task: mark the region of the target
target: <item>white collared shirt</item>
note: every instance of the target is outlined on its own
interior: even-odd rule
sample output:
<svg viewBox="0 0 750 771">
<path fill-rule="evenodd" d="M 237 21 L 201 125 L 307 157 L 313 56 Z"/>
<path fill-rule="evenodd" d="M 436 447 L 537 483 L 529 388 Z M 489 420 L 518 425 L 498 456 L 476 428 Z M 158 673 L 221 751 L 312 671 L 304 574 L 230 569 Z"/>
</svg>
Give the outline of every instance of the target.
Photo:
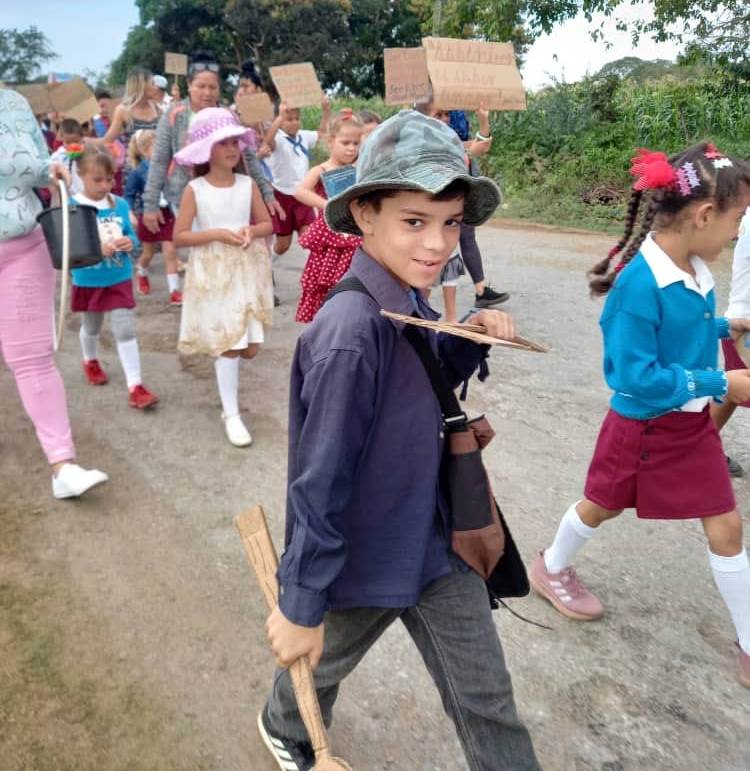
<svg viewBox="0 0 750 771">
<path fill-rule="evenodd" d="M 319 137 L 318 131 L 300 130 L 294 139 L 298 142 L 301 142 L 304 149 L 293 145 L 288 134 L 279 128 L 275 137 L 275 147 L 272 154 L 265 160 L 272 174 L 272 184 L 275 189 L 287 195 L 293 195 L 296 189 L 310 168 L 310 160 L 308 152 L 317 144 Z"/>
<path fill-rule="evenodd" d="M 729 303 L 726 313 L 727 318 L 750 318 L 750 206 L 746 212 L 741 222 L 739 236 L 735 246 L 732 265 L 732 276 L 729 299 Z"/>
<path fill-rule="evenodd" d="M 662 289 L 674 283 L 682 282 L 686 288 L 699 294 L 705 298 L 715 286 L 714 278 L 710 270 L 703 260 L 696 256 L 690 257 L 690 262 L 695 272 L 695 277 L 679 268 L 664 250 L 653 240 L 653 233 L 649 233 L 641 246 L 640 251 L 654 276 L 658 287 Z M 681 406 L 680 411 L 691 412 L 702 412 L 711 401 L 711 397 L 702 397 L 690 400 Z"/>
</svg>

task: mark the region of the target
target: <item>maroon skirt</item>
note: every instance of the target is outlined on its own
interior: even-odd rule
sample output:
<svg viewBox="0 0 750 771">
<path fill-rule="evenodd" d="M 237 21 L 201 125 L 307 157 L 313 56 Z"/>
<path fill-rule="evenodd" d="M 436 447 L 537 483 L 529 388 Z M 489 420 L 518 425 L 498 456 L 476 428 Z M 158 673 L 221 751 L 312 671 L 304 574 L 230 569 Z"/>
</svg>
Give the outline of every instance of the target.
<svg viewBox="0 0 750 771">
<path fill-rule="evenodd" d="M 134 299 L 132 278 L 114 285 L 105 287 L 84 287 L 73 285 L 71 293 L 71 310 L 75 312 L 105 312 L 121 308 L 134 308 L 136 304 Z"/>
<path fill-rule="evenodd" d="M 623 417 L 610 409 L 602 425 L 588 473 L 585 489 L 586 498 L 608 510 L 635 508 L 640 519 L 678 519 L 701 518 L 723 514 L 735 510 L 735 500 L 723 447 L 708 408 L 699 413 L 673 412 L 651 420 L 635 420 Z"/>
<path fill-rule="evenodd" d="M 743 361 L 739 355 L 735 346 L 735 342 L 730 338 L 724 338 L 721 342 L 725 365 L 725 370 L 728 371 L 742 369 L 746 369 L 747 365 Z M 738 404 L 738 406 L 746 407 L 750 407 L 750 400 Z"/>
<path fill-rule="evenodd" d="M 164 220 L 157 233 L 153 233 L 143 225 L 143 214 L 138 214 L 137 231 L 137 237 L 141 242 L 150 243 L 158 243 L 173 240 L 173 229 L 175 218 L 171 208 L 167 207 L 162 207 L 160 211 Z"/>
</svg>

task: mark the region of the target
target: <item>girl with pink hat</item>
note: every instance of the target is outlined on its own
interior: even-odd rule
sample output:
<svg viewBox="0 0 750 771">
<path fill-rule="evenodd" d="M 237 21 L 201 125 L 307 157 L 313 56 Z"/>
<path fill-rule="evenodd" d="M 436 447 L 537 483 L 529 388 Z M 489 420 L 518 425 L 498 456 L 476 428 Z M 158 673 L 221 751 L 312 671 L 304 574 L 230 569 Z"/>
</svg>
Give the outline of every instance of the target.
<svg viewBox="0 0 750 771">
<path fill-rule="evenodd" d="M 241 125 L 230 111 L 222 108 L 205 108 L 195 117 L 190 132 L 190 142 L 173 157 L 181 165 L 192 167 L 194 177 L 184 190 L 174 228 L 175 247 L 190 247 L 190 258 L 185 278 L 182 314 L 178 349 L 185 354 L 205 353 L 216 357 L 215 367 L 227 438 L 236 447 L 248 446 L 252 439 L 239 414 L 238 393 L 240 359 L 253 359 L 264 340 L 264 326 L 272 322 L 273 296 L 270 258 L 263 239 L 272 233 L 272 223 L 256 183 L 244 173 L 241 154 L 252 140 L 252 132 Z"/>
</svg>

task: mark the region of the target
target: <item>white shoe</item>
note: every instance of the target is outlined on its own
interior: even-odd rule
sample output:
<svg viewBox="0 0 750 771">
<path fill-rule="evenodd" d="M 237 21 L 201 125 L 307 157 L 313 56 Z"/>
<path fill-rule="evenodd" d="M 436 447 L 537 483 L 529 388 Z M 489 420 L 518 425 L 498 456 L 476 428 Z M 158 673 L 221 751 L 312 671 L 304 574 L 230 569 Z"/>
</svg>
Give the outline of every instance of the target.
<svg viewBox="0 0 750 771">
<path fill-rule="evenodd" d="M 62 499 L 78 497 L 93 487 L 106 482 L 109 478 L 107 474 L 95 469 L 87 470 L 74 463 L 65 463 L 52 480 L 52 486 L 53 494 L 56 499 Z"/>
<path fill-rule="evenodd" d="M 252 443 L 252 439 L 251 435 L 244 424 L 239 414 L 228 417 L 222 414 L 225 426 L 225 431 L 228 439 L 231 444 L 237 447 L 243 447 L 248 446 Z"/>
</svg>

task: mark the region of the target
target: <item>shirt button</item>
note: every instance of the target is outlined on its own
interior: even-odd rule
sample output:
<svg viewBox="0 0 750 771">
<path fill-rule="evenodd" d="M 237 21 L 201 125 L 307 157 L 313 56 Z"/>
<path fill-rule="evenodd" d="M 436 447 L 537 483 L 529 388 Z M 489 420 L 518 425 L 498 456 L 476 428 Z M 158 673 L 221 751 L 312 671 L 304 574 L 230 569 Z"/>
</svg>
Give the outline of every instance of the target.
<svg viewBox="0 0 750 771">
<path fill-rule="evenodd" d="M 649 459 L 649 453 L 647 452 L 642 452 L 640 456 L 641 460 L 646 461 Z"/>
<path fill-rule="evenodd" d="M 708 320 L 709 319 L 711 318 L 711 313 L 709 312 L 705 312 L 704 315 L 704 319 Z"/>
</svg>

